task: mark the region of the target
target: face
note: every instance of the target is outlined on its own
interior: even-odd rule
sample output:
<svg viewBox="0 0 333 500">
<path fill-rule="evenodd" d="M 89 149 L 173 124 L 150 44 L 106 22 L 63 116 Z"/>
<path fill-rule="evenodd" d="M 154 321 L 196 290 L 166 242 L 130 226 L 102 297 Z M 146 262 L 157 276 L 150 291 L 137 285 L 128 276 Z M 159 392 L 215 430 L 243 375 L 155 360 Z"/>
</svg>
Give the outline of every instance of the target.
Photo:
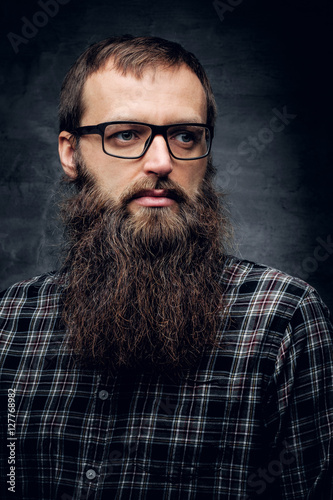
<svg viewBox="0 0 333 500">
<path fill-rule="evenodd" d="M 141 80 L 130 74 L 125 76 L 110 67 L 106 67 L 90 76 L 85 84 L 83 96 L 84 110 L 81 122 L 81 127 L 111 121 L 133 121 L 164 125 L 186 122 L 191 123 L 206 123 L 207 110 L 205 93 L 197 76 L 185 66 L 179 68 L 146 70 Z M 189 161 L 177 160 L 170 155 L 164 138 L 160 135 L 156 135 L 146 154 L 138 159 L 120 159 L 106 155 L 102 149 L 102 141 L 100 135 L 85 135 L 80 138 L 81 157 L 87 169 L 103 193 L 117 201 L 128 187 L 137 182 L 149 178 L 157 181 L 158 178 L 169 179 L 179 184 L 189 196 L 195 195 L 204 177 L 207 164 L 207 158 Z M 168 196 L 167 190 L 157 189 L 142 191 L 139 196 L 129 201 L 128 210 L 134 214 L 143 207 L 168 207 L 177 212 L 177 201 Z M 68 167 L 67 157 L 64 153 L 66 131 L 60 135 L 60 154 L 65 172 L 71 177 L 75 177 L 75 171 Z"/>
</svg>

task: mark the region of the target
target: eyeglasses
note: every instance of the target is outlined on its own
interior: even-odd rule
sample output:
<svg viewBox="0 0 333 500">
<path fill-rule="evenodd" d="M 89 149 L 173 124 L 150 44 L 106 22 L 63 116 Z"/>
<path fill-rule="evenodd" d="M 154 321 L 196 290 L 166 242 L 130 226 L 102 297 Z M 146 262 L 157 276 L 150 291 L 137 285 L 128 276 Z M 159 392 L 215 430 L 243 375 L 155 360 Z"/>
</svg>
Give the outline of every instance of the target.
<svg viewBox="0 0 333 500">
<path fill-rule="evenodd" d="M 126 159 L 137 159 L 143 156 L 147 151 L 153 140 L 156 135 L 162 135 L 166 142 L 169 152 L 175 159 L 182 160 L 193 160 L 203 158 L 209 154 L 214 133 L 213 127 L 204 124 L 192 123 L 184 123 L 160 126 L 138 122 L 132 122 L 117 121 L 103 123 L 93 126 L 85 126 L 74 129 L 73 132 L 79 136 L 94 134 L 99 134 L 102 138 L 102 145 L 104 153 L 114 157 Z"/>
</svg>

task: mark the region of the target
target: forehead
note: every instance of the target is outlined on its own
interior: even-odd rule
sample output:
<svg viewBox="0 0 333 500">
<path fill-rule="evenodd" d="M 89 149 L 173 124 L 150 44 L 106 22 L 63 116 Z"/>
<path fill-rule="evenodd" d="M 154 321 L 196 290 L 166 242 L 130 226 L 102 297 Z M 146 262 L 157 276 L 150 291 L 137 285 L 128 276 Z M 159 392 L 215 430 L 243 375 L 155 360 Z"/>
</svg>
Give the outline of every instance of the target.
<svg viewBox="0 0 333 500">
<path fill-rule="evenodd" d="M 83 113 L 81 124 L 86 125 L 101 123 L 105 121 L 122 120 L 132 120 L 158 124 L 164 124 L 188 121 L 206 123 L 207 109 L 206 96 L 201 83 L 197 76 L 185 65 L 171 68 L 147 68 L 140 78 L 128 72 L 125 76 L 109 65 L 88 77 L 83 90 Z"/>
</svg>

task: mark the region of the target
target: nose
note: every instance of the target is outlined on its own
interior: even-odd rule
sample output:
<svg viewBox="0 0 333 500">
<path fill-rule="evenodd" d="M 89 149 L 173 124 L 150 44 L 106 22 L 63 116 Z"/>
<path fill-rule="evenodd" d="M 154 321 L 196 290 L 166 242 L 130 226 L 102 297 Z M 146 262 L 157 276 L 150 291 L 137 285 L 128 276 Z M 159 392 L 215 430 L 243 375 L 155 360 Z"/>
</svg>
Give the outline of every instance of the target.
<svg viewBox="0 0 333 500">
<path fill-rule="evenodd" d="M 165 140 L 162 135 L 156 135 L 153 140 L 143 158 L 144 164 L 144 169 L 145 173 L 149 174 L 153 173 L 159 177 L 165 177 L 171 173 L 173 169 L 172 162 L 172 158 L 170 154 Z"/>
</svg>

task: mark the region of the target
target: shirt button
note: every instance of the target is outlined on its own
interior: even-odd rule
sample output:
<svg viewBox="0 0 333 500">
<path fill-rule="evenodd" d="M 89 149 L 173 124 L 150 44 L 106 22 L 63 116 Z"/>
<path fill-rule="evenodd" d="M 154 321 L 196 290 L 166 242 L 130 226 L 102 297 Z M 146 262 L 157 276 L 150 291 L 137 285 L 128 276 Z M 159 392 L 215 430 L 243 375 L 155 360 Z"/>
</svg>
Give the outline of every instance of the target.
<svg viewBox="0 0 333 500">
<path fill-rule="evenodd" d="M 109 395 L 108 391 L 104 390 L 101 390 L 99 393 L 99 397 L 101 400 L 105 400 L 107 399 Z"/>
<path fill-rule="evenodd" d="M 86 475 L 87 479 L 92 480 L 96 477 L 96 473 L 95 470 L 91 469 L 90 469 L 86 471 Z"/>
</svg>

